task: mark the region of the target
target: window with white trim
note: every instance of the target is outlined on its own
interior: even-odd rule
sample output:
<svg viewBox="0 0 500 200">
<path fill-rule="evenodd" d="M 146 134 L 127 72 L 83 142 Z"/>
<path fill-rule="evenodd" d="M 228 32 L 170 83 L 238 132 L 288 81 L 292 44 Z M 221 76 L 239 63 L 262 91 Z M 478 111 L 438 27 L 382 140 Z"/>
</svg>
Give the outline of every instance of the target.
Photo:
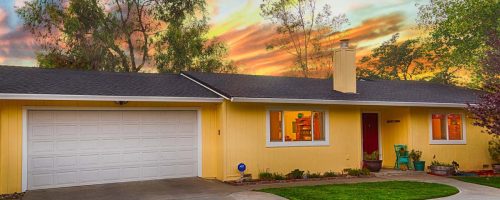
<svg viewBox="0 0 500 200">
<path fill-rule="evenodd" d="M 327 113 L 326 111 L 314 110 L 269 110 L 268 115 L 267 146 L 305 146 L 328 145 L 328 135 L 326 131 L 328 126 Z"/>
<path fill-rule="evenodd" d="M 431 144 L 465 144 L 465 131 L 464 118 L 463 114 L 459 113 L 432 113 L 430 116 L 430 131 L 431 133 L 430 138 Z"/>
</svg>

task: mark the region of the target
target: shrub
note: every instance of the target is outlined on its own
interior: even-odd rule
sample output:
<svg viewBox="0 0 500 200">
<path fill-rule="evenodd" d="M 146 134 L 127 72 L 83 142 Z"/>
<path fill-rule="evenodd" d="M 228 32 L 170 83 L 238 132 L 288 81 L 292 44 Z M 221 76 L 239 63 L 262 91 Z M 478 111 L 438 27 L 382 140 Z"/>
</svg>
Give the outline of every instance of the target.
<svg viewBox="0 0 500 200">
<path fill-rule="evenodd" d="M 304 174 L 304 171 L 298 170 L 300 169 L 296 169 L 287 174 L 287 178 L 292 179 L 302 179 Z"/>
<path fill-rule="evenodd" d="M 285 180 L 286 178 L 283 174 L 279 173 L 273 173 L 273 175 L 272 175 L 274 180 Z"/>
<path fill-rule="evenodd" d="M 273 174 L 272 174 L 268 172 L 260 172 L 259 175 L 259 179 L 261 180 L 268 181 L 270 180 L 274 180 Z"/>
<path fill-rule="evenodd" d="M 325 172 L 323 175 L 323 177 L 335 177 L 338 175 L 336 173 L 332 171 L 327 171 L 329 172 Z"/>
<path fill-rule="evenodd" d="M 365 168 L 361 169 L 357 169 L 347 168 L 348 169 L 344 169 L 343 172 L 351 176 L 355 176 L 368 175 L 370 174 L 370 171 L 369 170 Z"/>
<path fill-rule="evenodd" d="M 440 162 L 435 160 L 433 162 L 432 160 L 431 166 L 443 166 L 450 167 L 454 167 L 452 164 Z"/>
<path fill-rule="evenodd" d="M 324 177 L 320 174 L 322 173 L 309 173 L 309 170 L 306 175 L 307 178 L 319 178 Z"/>
<path fill-rule="evenodd" d="M 369 154 L 366 152 L 364 152 L 363 159 L 366 160 L 379 160 L 379 155 L 378 151 L 374 151 L 370 154 Z"/>
<path fill-rule="evenodd" d="M 420 159 L 422 155 L 422 151 L 416 150 L 412 150 L 409 155 L 412 160 L 415 161 L 420 161 Z"/>
<path fill-rule="evenodd" d="M 489 142 L 489 148 L 488 148 L 491 159 L 496 163 L 493 164 L 500 164 L 500 136 L 496 136 L 490 141 Z"/>
</svg>

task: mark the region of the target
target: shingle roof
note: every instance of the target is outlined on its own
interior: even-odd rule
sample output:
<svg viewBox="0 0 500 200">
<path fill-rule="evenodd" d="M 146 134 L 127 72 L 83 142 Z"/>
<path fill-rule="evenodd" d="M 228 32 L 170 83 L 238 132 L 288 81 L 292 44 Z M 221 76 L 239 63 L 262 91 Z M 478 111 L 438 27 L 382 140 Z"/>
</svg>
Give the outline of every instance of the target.
<svg viewBox="0 0 500 200">
<path fill-rule="evenodd" d="M 221 74 L 190 72 L 183 73 L 198 81 L 211 87 L 215 90 L 228 97 L 267 98 L 302 99 L 329 100 L 364 101 L 408 102 L 443 103 L 474 103 L 482 92 L 477 90 L 473 90 L 460 87 L 441 84 L 419 81 L 370 80 L 357 80 L 357 94 L 350 94 L 338 92 L 333 90 L 333 83 L 332 79 L 298 78 L 294 77 L 258 76 L 252 75 L 230 74 Z"/>
<path fill-rule="evenodd" d="M 197 84 L 185 78 L 178 74 L 157 74 L 133 73 L 98 72 L 57 69 L 45 69 L 24 67 L 0 66 L 0 93 L 9 94 L 49 94 L 72 95 L 92 95 L 115 96 L 140 96 L 163 97 L 184 97 L 219 98 L 219 96 Z"/>
</svg>

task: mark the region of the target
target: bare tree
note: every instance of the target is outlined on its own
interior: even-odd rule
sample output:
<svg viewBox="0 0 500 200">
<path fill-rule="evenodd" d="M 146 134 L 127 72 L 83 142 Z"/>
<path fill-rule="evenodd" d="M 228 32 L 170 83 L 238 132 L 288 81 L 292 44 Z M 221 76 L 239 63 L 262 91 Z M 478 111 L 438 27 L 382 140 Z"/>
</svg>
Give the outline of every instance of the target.
<svg viewBox="0 0 500 200">
<path fill-rule="evenodd" d="M 348 23 L 347 17 L 343 14 L 333 15 L 330 4 L 326 4 L 318 9 L 316 0 L 264 0 L 260 6 L 261 10 L 261 15 L 270 20 L 273 24 L 277 25 L 277 29 L 278 37 L 266 48 L 271 49 L 277 47 L 287 52 L 295 57 L 295 68 L 301 71 L 304 77 L 308 77 L 311 69 L 316 68 L 315 64 L 325 64 L 321 61 L 325 59 L 331 60 L 333 51 L 331 51 L 332 40 L 337 37 L 339 32 L 344 24 Z"/>
</svg>

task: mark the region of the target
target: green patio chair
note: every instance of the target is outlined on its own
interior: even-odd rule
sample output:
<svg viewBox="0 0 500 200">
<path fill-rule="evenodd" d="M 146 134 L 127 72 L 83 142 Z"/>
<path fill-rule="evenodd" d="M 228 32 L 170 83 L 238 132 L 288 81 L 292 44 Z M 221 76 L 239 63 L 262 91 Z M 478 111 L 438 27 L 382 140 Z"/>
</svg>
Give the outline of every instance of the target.
<svg viewBox="0 0 500 200">
<path fill-rule="evenodd" d="M 400 169 L 400 165 L 403 164 L 405 164 L 410 170 L 409 154 L 407 147 L 407 145 L 399 144 L 395 144 L 394 147 L 396 155 L 395 167 L 393 168 L 398 169 Z M 403 149 L 404 151 L 401 150 Z"/>
</svg>

